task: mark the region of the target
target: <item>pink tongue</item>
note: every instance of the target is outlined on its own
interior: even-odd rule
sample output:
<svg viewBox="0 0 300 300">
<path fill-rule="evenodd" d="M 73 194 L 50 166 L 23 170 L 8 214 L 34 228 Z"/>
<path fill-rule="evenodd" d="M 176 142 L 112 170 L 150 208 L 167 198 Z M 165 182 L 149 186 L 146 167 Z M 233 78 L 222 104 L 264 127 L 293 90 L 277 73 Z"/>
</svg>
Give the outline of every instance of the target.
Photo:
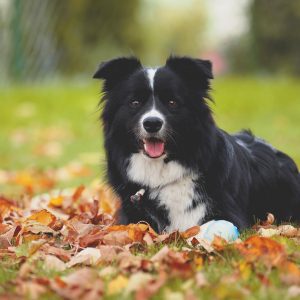
<svg viewBox="0 0 300 300">
<path fill-rule="evenodd" d="M 164 152 L 164 143 L 161 141 L 152 141 L 146 140 L 144 144 L 144 149 L 147 154 L 151 157 L 155 158 L 156 157 L 160 157 Z"/>
</svg>

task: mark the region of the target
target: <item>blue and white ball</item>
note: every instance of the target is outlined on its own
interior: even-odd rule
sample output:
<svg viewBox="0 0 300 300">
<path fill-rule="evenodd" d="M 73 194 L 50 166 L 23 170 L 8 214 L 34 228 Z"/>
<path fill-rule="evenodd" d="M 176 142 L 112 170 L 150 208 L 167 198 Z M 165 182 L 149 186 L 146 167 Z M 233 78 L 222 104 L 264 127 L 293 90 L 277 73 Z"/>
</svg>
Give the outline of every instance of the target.
<svg viewBox="0 0 300 300">
<path fill-rule="evenodd" d="M 199 237 L 207 240 L 211 242 L 212 242 L 215 236 L 216 235 L 221 237 L 227 241 L 230 242 L 235 241 L 239 236 L 239 232 L 236 226 L 234 225 L 230 222 L 223 220 L 213 220 L 201 225 L 200 229 L 200 233 L 198 235 Z"/>
</svg>

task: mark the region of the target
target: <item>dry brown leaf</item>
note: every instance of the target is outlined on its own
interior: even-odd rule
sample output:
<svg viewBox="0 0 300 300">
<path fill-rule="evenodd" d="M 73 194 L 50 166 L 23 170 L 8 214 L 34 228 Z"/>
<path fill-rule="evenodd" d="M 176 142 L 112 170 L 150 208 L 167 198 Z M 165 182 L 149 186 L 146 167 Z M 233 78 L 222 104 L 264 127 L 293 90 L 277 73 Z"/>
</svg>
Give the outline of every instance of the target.
<svg viewBox="0 0 300 300">
<path fill-rule="evenodd" d="M 275 235 L 279 235 L 280 234 L 280 230 L 277 228 L 265 228 L 261 227 L 260 229 L 259 227 L 258 234 L 264 237 L 271 237 Z"/>
<path fill-rule="evenodd" d="M 56 256 L 50 255 L 46 255 L 44 259 L 44 265 L 43 267 L 47 270 L 64 271 L 66 268 L 66 264 L 58 258 Z"/>
<path fill-rule="evenodd" d="M 79 245 L 82 247 L 93 246 L 97 246 L 103 239 L 107 232 L 102 230 L 99 230 L 99 228 L 94 228 L 87 234 L 79 238 Z"/>
<path fill-rule="evenodd" d="M 220 251 L 224 250 L 224 249 L 228 244 L 228 242 L 226 240 L 219 236 L 215 235 L 211 245 L 212 245 L 212 246 L 216 251 Z"/>
<path fill-rule="evenodd" d="M 99 249 L 93 248 L 87 247 L 89 248 L 86 248 L 77 254 L 73 257 L 72 256 L 71 260 L 65 265 L 69 268 L 73 266 L 78 264 L 91 265 L 96 265 L 100 259 L 101 257 L 101 252 Z"/>
<path fill-rule="evenodd" d="M 278 227 L 279 232 L 280 230 L 280 235 L 288 237 L 294 237 L 298 235 L 299 230 L 293 226 L 291 225 L 282 225 Z"/>
<path fill-rule="evenodd" d="M 212 246 L 210 242 L 204 239 L 198 238 L 193 237 L 192 240 L 189 241 L 190 244 L 194 246 L 197 246 L 197 248 L 201 247 L 205 249 L 208 253 L 210 253 L 214 252 L 214 248 Z"/>
<path fill-rule="evenodd" d="M 190 228 L 181 233 L 181 236 L 185 239 L 191 238 L 192 237 L 196 235 L 200 232 L 201 228 L 200 230 L 200 226 L 194 226 Z"/>
<path fill-rule="evenodd" d="M 290 286 L 287 292 L 287 296 L 290 298 L 295 298 L 299 296 L 300 298 L 300 286 L 294 285 L 292 286 Z"/>
<path fill-rule="evenodd" d="M 18 212 L 20 209 L 14 201 L 9 199 L 2 196 L 0 196 L 0 221 L 6 217 L 8 216 L 8 214 L 14 211 Z"/>
<path fill-rule="evenodd" d="M 201 288 L 202 287 L 207 286 L 208 284 L 208 282 L 204 274 L 205 273 L 199 272 L 198 272 L 195 277 L 196 285 Z"/>
<path fill-rule="evenodd" d="M 24 299 L 29 299 L 36 300 L 40 299 L 41 295 L 44 295 L 42 294 L 46 293 L 47 289 L 45 286 L 37 282 L 33 281 L 23 281 L 19 280 L 18 283 L 17 294 L 23 298 Z"/>
<path fill-rule="evenodd" d="M 7 248 L 12 245 L 11 243 L 14 236 L 17 228 L 19 226 L 10 226 L 6 225 L 6 231 L 0 235 L 0 249 L 4 249 Z M 3 227 L 2 228 L 3 230 Z"/>
<path fill-rule="evenodd" d="M 300 270 L 298 266 L 294 263 L 288 261 L 284 261 L 279 267 L 281 272 L 280 277 L 283 282 L 289 285 L 296 285 L 294 284 L 300 285 Z"/>
<path fill-rule="evenodd" d="M 109 245 L 123 246 L 129 244 L 130 244 L 134 241 L 129 238 L 128 233 L 127 231 L 113 231 L 111 232 L 110 232 L 103 237 L 103 240 L 104 244 Z"/>
<path fill-rule="evenodd" d="M 265 265 L 270 266 L 277 266 L 287 259 L 287 255 L 285 251 L 284 246 L 277 242 L 269 238 L 257 236 L 251 236 L 242 243 L 236 244 L 235 243 L 235 247 L 245 256 L 246 261 L 262 261 Z"/>
<path fill-rule="evenodd" d="M 46 244 L 42 246 L 41 250 L 45 252 L 45 254 L 49 254 L 53 255 L 57 257 L 63 261 L 66 262 L 70 260 L 71 254 L 73 252 L 65 250 L 64 249 L 52 246 L 48 245 L 50 244 Z"/>
<path fill-rule="evenodd" d="M 136 294 L 135 295 L 135 300 L 147 300 L 149 299 L 158 292 L 160 288 L 164 285 L 166 281 L 168 276 L 167 275 L 165 272 L 160 272 L 158 276 L 158 277 L 155 278 L 147 283 L 148 284 L 144 286 L 137 290 Z"/>
<path fill-rule="evenodd" d="M 48 226 L 41 223 L 37 221 L 33 220 L 26 220 L 23 225 L 23 229 L 22 234 L 29 232 L 36 234 L 42 233 L 46 233 L 55 235 L 56 233 L 53 229 Z"/>
<path fill-rule="evenodd" d="M 91 300 L 98 300 L 103 295 L 104 291 L 104 285 L 101 279 L 99 279 L 95 270 L 90 269 L 86 268 L 82 268 L 66 276 L 62 277 L 58 277 L 51 281 L 50 285 L 52 290 L 65 299 L 76 300 L 74 299 Z"/>
<path fill-rule="evenodd" d="M 140 272 L 140 271 L 131 275 L 128 281 L 127 285 L 125 289 L 125 295 L 127 295 L 144 287 L 153 279 L 153 275 L 148 274 L 150 273 Z"/>
<path fill-rule="evenodd" d="M 161 249 L 153 256 L 152 255 L 151 261 L 155 262 L 159 262 L 163 260 L 168 254 L 170 250 L 168 246 L 166 245 Z"/>
<path fill-rule="evenodd" d="M 124 248 L 117 246 L 102 245 L 98 247 L 101 253 L 101 261 L 108 262 L 110 262 L 116 259 L 119 253 L 125 252 L 131 256 L 130 252 L 126 251 Z"/>
<path fill-rule="evenodd" d="M 82 185 L 78 187 L 75 191 L 72 196 L 73 201 L 77 201 L 79 199 L 83 192 L 85 188 L 83 185 Z"/>
</svg>

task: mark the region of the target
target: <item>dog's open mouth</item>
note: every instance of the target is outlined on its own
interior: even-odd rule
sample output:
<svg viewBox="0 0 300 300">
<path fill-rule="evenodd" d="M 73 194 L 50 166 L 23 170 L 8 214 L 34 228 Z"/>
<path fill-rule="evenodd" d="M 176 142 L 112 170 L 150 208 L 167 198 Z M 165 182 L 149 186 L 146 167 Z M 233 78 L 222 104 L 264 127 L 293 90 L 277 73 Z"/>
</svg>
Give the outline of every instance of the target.
<svg viewBox="0 0 300 300">
<path fill-rule="evenodd" d="M 165 142 L 162 140 L 155 138 L 146 138 L 148 139 L 143 139 L 143 145 L 145 154 L 152 158 L 157 158 L 163 155 L 165 150 Z"/>
</svg>

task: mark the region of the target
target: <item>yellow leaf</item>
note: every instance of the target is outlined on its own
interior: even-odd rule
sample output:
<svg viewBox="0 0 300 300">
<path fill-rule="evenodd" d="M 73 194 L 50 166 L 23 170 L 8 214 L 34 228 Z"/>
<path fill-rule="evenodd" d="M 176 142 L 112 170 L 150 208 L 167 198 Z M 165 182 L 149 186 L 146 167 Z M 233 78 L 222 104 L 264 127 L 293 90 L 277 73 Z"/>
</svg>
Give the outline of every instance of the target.
<svg viewBox="0 0 300 300">
<path fill-rule="evenodd" d="M 251 269 L 250 265 L 246 261 L 242 261 L 239 265 L 239 267 L 238 265 L 240 275 L 243 280 L 248 280 L 251 275 Z"/>
<path fill-rule="evenodd" d="M 56 219 L 56 217 L 52 214 L 46 210 L 45 209 L 31 215 L 27 220 L 34 220 L 44 225 L 49 226 L 50 226 L 55 223 Z"/>
<path fill-rule="evenodd" d="M 116 294 L 120 292 L 126 287 L 128 283 L 128 279 L 124 276 L 122 275 L 118 275 L 115 279 L 109 282 L 108 287 L 107 294 L 110 295 Z"/>
<path fill-rule="evenodd" d="M 49 203 L 50 206 L 59 207 L 61 207 L 63 202 L 63 197 L 61 196 L 56 196 L 58 197 L 51 198 L 50 202 Z"/>
</svg>

